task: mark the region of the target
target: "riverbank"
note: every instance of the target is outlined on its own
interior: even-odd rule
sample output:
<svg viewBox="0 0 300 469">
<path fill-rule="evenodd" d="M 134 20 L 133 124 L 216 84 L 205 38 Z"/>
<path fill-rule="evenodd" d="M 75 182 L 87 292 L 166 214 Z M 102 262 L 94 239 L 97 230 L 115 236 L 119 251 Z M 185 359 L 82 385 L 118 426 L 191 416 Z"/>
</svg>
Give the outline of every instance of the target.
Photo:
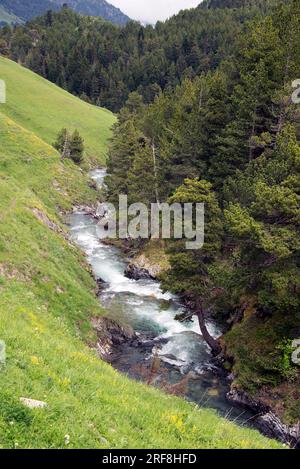
<svg viewBox="0 0 300 469">
<path fill-rule="evenodd" d="M 73 214 L 71 222 L 73 237 L 87 254 L 88 261 L 91 265 L 95 276 L 100 284 L 99 297 L 108 314 L 103 327 L 104 333 L 98 335 L 97 349 L 100 356 L 120 371 L 137 380 L 149 382 L 171 393 L 180 392 L 182 396 L 200 404 L 216 408 L 222 414 L 241 423 L 254 421 L 255 413 L 250 408 L 235 402 L 233 406 L 227 398 L 230 388 L 230 383 L 227 378 L 228 373 L 220 367 L 220 363 L 212 358 L 209 349 L 201 336 L 197 322 L 189 320 L 182 324 L 174 318 L 184 318 L 184 309 L 178 299 L 167 293 L 163 294 L 160 290 L 158 282 L 153 279 L 154 275 L 145 269 L 145 264 L 136 270 L 136 276 L 128 275 L 128 255 L 130 250 L 126 243 L 115 242 L 111 243 L 101 242 L 97 238 L 95 216 L 88 210 L 87 214 L 81 213 Z M 102 185 L 105 171 L 93 171 L 92 176 L 98 185 Z M 211 323 L 210 327 L 211 333 L 220 334 Z M 170 307 L 170 302 L 175 302 L 176 306 Z M 99 334 L 101 328 L 98 324 L 97 329 Z M 153 374 L 153 366 L 157 368 Z"/>
<path fill-rule="evenodd" d="M 13 449 L 54 448 L 60 449 L 169 448 L 282 448 L 277 442 L 264 438 L 256 432 L 241 428 L 221 418 L 210 410 L 199 409 L 183 400 L 130 380 L 102 361 L 90 347 L 97 343 L 97 335 L 91 324 L 94 319 L 105 315 L 95 294 L 96 286 L 85 256 L 69 239 L 60 214 L 71 210 L 72 205 L 93 205 L 97 193 L 89 188 L 87 177 L 71 162 L 62 162 L 54 150 L 36 137 L 13 123 L 0 120 L 1 131 L 0 164 L 0 309 L 1 313 L 0 336 L 6 347 L 6 362 L 0 366 L 0 447 Z M 43 407 L 32 408 L 25 405 L 33 401 L 42 401 Z"/>
<path fill-rule="evenodd" d="M 234 374 L 223 367 L 223 363 L 229 365 L 232 361 L 221 360 L 214 360 L 209 355 L 209 350 L 200 335 L 197 325 L 194 330 L 194 341 L 202 342 L 206 350 L 204 356 L 190 357 L 190 362 L 177 357 L 169 343 L 169 338 L 159 335 L 152 337 L 141 337 L 137 340 L 122 338 L 122 353 L 118 352 L 119 338 L 110 341 L 112 349 L 111 354 L 114 358 L 110 361 L 116 368 L 136 379 L 148 381 L 151 374 L 151 368 L 153 364 L 153 357 L 157 355 L 160 365 L 163 364 L 164 370 L 156 371 L 155 382 L 166 388 L 166 381 L 171 380 L 171 387 L 174 385 L 180 388 L 180 382 L 185 380 L 185 388 L 182 394 L 188 398 L 197 402 L 202 401 L 201 391 L 207 394 L 207 399 L 221 412 L 227 411 L 232 412 L 230 405 L 236 406 L 242 416 L 244 412 L 250 412 L 244 420 L 249 420 L 267 436 L 274 437 L 285 443 L 296 446 L 299 436 L 299 425 L 286 425 L 276 415 L 271 407 L 261 402 L 259 398 L 250 397 L 245 391 L 241 392 L 236 387 Z M 156 281 L 163 270 L 168 268 L 168 260 L 161 242 L 151 242 L 143 246 L 141 250 L 134 250 L 128 241 L 105 241 L 101 244 L 108 246 L 114 246 L 114 254 L 123 258 L 123 270 L 124 276 L 136 283 L 138 290 L 138 281 Z M 218 386 L 212 386 L 208 389 L 199 386 L 199 369 L 201 374 L 206 374 L 204 381 L 211 382 L 218 382 Z M 99 186 L 103 181 L 104 173 L 95 171 L 92 176 Z M 181 304 L 181 311 L 174 312 L 174 317 L 184 319 L 187 315 L 183 313 L 185 307 Z M 180 344 L 188 356 L 188 342 L 192 336 Z M 224 403 L 211 400 L 213 396 L 219 396 L 221 392 Z M 128 317 L 123 313 L 119 319 L 126 324 Z M 215 378 L 208 377 L 207 373 L 212 373 Z M 201 360 L 205 362 L 205 366 L 201 367 Z M 159 343 L 161 339 L 165 340 L 164 344 Z M 109 290 L 109 281 L 105 286 Z M 144 334 L 143 329 L 138 334 Z M 179 375 L 176 381 L 176 371 Z M 200 365 L 196 366 L 197 360 Z M 186 385 L 189 380 L 190 386 Z"/>
<path fill-rule="evenodd" d="M 292 430 L 280 424 L 278 418 L 276 426 L 269 411 L 245 398 L 238 400 L 238 394 L 231 391 L 227 372 L 220 367 L 220 363 L 214 360 L 207 346 L 200 335 L 197 323 L 175 321 L 176 313 L 183 312 L 182 305 L 171 295 L 160 290 L 158 282 L 148 278 L 130 279 L 124 275 L 127 265 L 126 256 L 119 248 L 100 242 L 97 236 L 96 221 L 93 216 L 80 212 L 72 215 L 69 221 L 73 239 L 86 253 L 87 259 L 98 282 L 98 297 L 106 312 L 105 317 L 91 321 L 97 334 L 97 342 L 91 346 L 97 351 L 100 358 L 111 364 L 114 368 L 133 379 L 153 385 L 170 394 L 180 396 L 197 403 L 201 407 L 213 408 L 228 419 L 244 425 L 251 425 L 258 428 L 265 434 L 279 439 L 283 442 L 295 444 L 295 436 Z M 211 333 L 217 333 L 212 323 L 210 329 Z"/>
</svg>

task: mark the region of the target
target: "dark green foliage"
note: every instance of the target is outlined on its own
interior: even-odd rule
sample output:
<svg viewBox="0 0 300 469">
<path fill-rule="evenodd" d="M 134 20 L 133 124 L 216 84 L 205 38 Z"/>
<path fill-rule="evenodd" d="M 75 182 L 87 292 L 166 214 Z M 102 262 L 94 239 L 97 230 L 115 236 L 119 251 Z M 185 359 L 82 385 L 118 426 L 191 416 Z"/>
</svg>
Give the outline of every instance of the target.
<svg viewBox="0 0 300 469">
<path fill-rule="evenodd" d="M 288 2 L 264 17 L 257 17 L 246 25 L 246 33 L 236 38 L 236 48 L 232 57 L 225 58 L 217 69 L 194 77 L 186 78 L 173 90 L 159 91 L 151 105 L 144 107 L 136 95 L 134 110 L 125 106 L 119 116 L 119 123 L 115 128 L 109 160 L 108 196 L 116 196 L 123 186 L 134 202 L 155 200 L 155 186 L 161 202 L 205 202 L 205 244 L 201 250 L 187 251 L 184 240 L 172 240 L 167 246 L 170 256 L 171 269 L 162 275 L 163 287 L 181 295 L 204 313 L 210 312 L 233 327 L 225 341 L 236 362 L 236 369 L 243 387 L 248 378 L 248 389 L 267 384 L 277 385 L 287 379 L 298 380 L 299 374 L 291 362 L 287 363 L 287 351 L 281 344 L 298 337 L 300 300 L 300 182 L 299 107 L 291 102 L 292 81 L 300 76 L 300 8 L 297 2 Z M 156 172 L 151 159 L 151 148 L 154 149 Z M 193 53 L 193 61 L 197 62 L 197 54 Z M 127 138 L 125 129 L 131 128 Z M 125 148 L 129 144 L 132 152 Z"/>
<path fill-rule="evenodd" d="M 236 39 L 244 27 L 244 22 L 259 12 L 256 8 L 241 11 L 226 9 L 213 11 L 199 8 L 182 12 L 165 23 L 157 23 L 155 29 L 151 26 L 143 27 L 137 22 L 129 22 L 123 29 L 98 19 L 83 17 L 64 7 L 60 13 L 53 13 L 50 23 L 48 14 L 26 25 L 0 32 L 0 38 L 5 40 L 10 49 L 10 56 L 51 81 L 79 96 L 84 94 L 95 103 L 115 111 L 120 109 L 132 91 L 138 91 L 147 103 L 151 103 L 159 91 L 173 88 L 185 78 L 192 78 L 204 72 L 216 69 L 223 59 L 230 56 L 235 49 Z"/>
<path fill-rule="evenodd" d="M 259 5 L 259 7 L 263 9 L 266 8 L 266 9 L 276 4 L 276 0 L 204 0 L 199 7 L 204 8 L 212 9 L 221 8 L 250 8 Z"/>
<path fill-rule="evenodd" d="M 74 163 L 79 164 L 83 161 L 84 151 L 84 142 L 77 129 L 71 135 L 67 129 L 62 129 L 58 135 L 56 140 L 53 145 L 55 149 L 57 149 L 61 155 L 62 159 L 67 158 L 73 159 Z"/>
<path fill-rule="evenodd" d="M 50 0 L 55 4 L 61 6 L 66 4 L 76 12 L 85 15 L 89 16 L 100 17 L 106 20 L 119 25 L 124 25 L 130 20 L 128 16 L 124 14 L 121 10 L 105 0 L 67 0 L 69 1 L 61 0 Z"/>
<path fill-rule="evenodd" d="M 0 416 L 4 419 L 6 423 L 11 425 L 18 424 L 26 426 L 30 425 L 33 419 L 32 412 L 27 408 L 19 401 L 12 395 L 8 393 L 0 394 Z"/>
<path fill-rule="evenodd" d="M 296 314 L 300 306 L 299 286 L 300 282 L 299 267 L 300 240 L 299 236 L 300 208 L 300 148 L 295 136 L 294 127 L 286 126 L 278 136 L 276 149 L 263 155 L 247 168 L 245 172 L 228 181 L 230 203 L 225 211 L 229 231 L 233 234 L 237 248 L 239 252 L 238 271 L 243 270 L 243 275 L 237 283 L 245 294 L 250 294 L 255 296 L 256 307 L 262 311 L 271 313 L 277 310 L 290 315 Z M 242 198 L 238 193 L 241 186 L 247 187 L 248 197 L 241 192 Z"/>
<path fill-rule="evenodd" d="M 164 288 L 169 289 L 190 298 L 200 297 L 208 307 L 209 299 L 214 293 L 214 285 L 212 276 L 210 274 L 210 267 L 220 255 L 221 243 L 223 229 L 222 222 L 222 213 L 217 200 L 216 194 L 212 191 L 212 187 L 210 183 L 204 180 L 192 179 L 186 179 L 183 185 L 178 188 L 173 195 L 168 200 L 170 204 L 177 203 L 205 203 L 205 242 L 203 248 L 194 251 L 186 250 L 182 241 L 176 241 L 172 243 L 170 250 L 172 254 L 170 260 L 172 268 L 164 278 L 163 283 Z"/>
<path fill-rule="evenodd" d="M 84 147 L 84 141 L 77 130 L 75 130 L 71 136 L 70 139 L 70 158 L 75 162 L 73 163 L 79 164 L 81 163 L 83 159 Z"/>
<path fill-rule="evenodd" d="M 61 153 L 61 155 L 62 155 L 66 146 L 69 141 L 69 134 L 67 130 L 67 129 L 63 128 L 59 133 L 56 140 L 53 144 L 53 147 Z"/>
</svg>

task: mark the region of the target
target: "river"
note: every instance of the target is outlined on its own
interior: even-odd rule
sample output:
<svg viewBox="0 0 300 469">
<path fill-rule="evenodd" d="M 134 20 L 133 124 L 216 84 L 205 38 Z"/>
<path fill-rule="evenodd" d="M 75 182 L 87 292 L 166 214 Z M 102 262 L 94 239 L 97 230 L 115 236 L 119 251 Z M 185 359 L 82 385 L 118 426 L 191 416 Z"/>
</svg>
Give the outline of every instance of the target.
<svg viewBox="0 0 300 469">
<path fill-rule="evenodd" d="M 229 389 L 229 384 L 224 373 L 215 364 L 207 345 L 202 338 L 196 320 L 180 321 L 174 318 L 185 311 L 177 297 L 169 293 L 162 293 L 159 282 L 151 280 L 132 280 L 125 277 L 124 272 L 128 262 L 121 250 L 99 241 L 96 228 L 97 222 L 90 216 L 81 212 L 76 212 L 69 216 L 68 223 L 70 227 L 72 239 L 78 244 L 85 253 L 94 273 L 95 277 L 104 281 L 105 285 L 100 297 L 101 305 L 107 310 L 107 316 L 123 323 L 130 324 L 141 337 L 145 337 L 145 341 L 152 344 L 150 348 L 124 346 L 122 352 L 112 363 L 115 368 L 133 378 L 142 380 L 142 372 L 138 372 L 140 366 L 150 364 L 153 359 L 153 355 L 158 356 L 161 363 L 158 375 L 157 382 L 167 382 L 173 384 L 181 381 L 188 375 L 188 379 L 183 392 L 185 398 L 203 406 L 216 409 L 220 414 L 240 424 L 250 424 L 253 415 L 241 408 L 232 406 L 226 399 L 226 394 Z M 100 188 L 103 184 L 105 170 L 95 170 L 90 174 Z M 220 333 L 218 328 L 211 322 L 207 327 L 216 338 Z"/>
</svg>

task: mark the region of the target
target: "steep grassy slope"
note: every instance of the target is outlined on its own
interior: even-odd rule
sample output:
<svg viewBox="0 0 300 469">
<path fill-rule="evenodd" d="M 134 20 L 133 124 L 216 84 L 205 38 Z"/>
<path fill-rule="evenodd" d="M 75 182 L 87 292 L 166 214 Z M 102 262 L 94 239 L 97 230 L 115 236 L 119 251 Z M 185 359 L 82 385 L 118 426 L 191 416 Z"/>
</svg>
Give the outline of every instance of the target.
<svg viewBox="0 0 300 469">
<path fill-rule="evenodd" d="M 85 141 L 88 160 L 102 165 L 105 161 L 106 142 L 110 135 L 110 128 L 116 119 L 112 113 L 104 109 L 93 106 L 80 100 L 28 70 L 7 59 L 0 57 L 0 79 L 6 80 L 7 94 L 7 104 L 1 106 L 1 110 L 17 123 L 31 131 L 48 143 L 52 144 L 60 130 L 65 127 L 71 130 L 78 128 Z"/>
<path fill-rule="evenodd" d="M 95 285 L 84 258 L 77 248 L 69 243 L 58 213 L 60 209 L 69 210 L 73 203 L 94 203 L 97 194 L 88 187 L 86 176 L 70 161 L 61 162 L 56 151 L 33 133 L 21 127 L 4 114 L 0 112 L 0 340 L 5 340 L 7 357 L 5 366 L 0 366 L 0 448 L 130 448 L 260 448 L 281 447 L 278 443 L 268 440 L 255 431 L 240 428 L 220 418 L 212 411 L 197 408 L 183 400 L 165 395 L 156 390 L 129 380 L 98 359 L 95 353 L 86 345 L 96 341 L 89 319 L 104 314 L 95 296 Z M 38 116 L 36 109 L 28 104 L 26 97 L 13 111 L 29 127 Z M 20 397 L 37 399 L 47 402 L 47 408 L 31 410 L 21 404 Z M 17 83 L 28 71 L 21 70 L 20 76 L 14 77 Z M 27 103 L 27 120 L 23 108 L 23 102 Z M 10 114 L 12 109 L 8 106 L 3 109 Z M 11 95 L 11 102 L 17 103 L 17 99 Z M 51 103 L 44 97 L 46 104 Z"/>
</svg>

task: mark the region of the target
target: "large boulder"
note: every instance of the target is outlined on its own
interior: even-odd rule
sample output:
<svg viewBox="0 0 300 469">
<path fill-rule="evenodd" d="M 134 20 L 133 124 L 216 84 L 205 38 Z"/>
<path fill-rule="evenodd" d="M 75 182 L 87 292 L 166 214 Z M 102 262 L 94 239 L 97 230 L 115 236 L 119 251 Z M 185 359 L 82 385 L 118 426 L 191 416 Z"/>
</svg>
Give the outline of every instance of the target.
<svg viewBox="0 0 300 469">
<path fill-rule="evenodd" d="M 126 343 L 129 344 L 133 344 L 137 340 L 137 336 L 135 332 L 131 326 L 121 324 L 114 320 L 106 317 L 101 317 L 99 318 L 93 318 L 92 323 L 93 327 L 97 334 L 97 340 L 96 349 L 101 358 L 107 361 L 112 361 L 115 355 L 119 353 L 122 345 Z"/>
<path fill-rule="evenodd" d="M 154 264 L 149 261 L 145 255 L 141 254 L 132 260 L 128 265 L 125 271 L 125 275 L 129 278 L 136 280 L 145 279 L 157 279 L 157 278 L 161 271 L 161 266 L 157 264 Z"/>
<path fill-rule="evenodd" d="M 277 439 L 282 442 L 290 445 L 294 447 L 298 445 L 300 441 L 300 424 L 292 425 L 288 425 L 282 422 L 269 407 L 259 401 L 249 396 L 246 392 L 233 388 L 227 395 L 227 399 L 234 404 L 237 404 L 253 411 L 256 415 L 253 421 L 258 429 L 266 436 Z"/>
</svg>

